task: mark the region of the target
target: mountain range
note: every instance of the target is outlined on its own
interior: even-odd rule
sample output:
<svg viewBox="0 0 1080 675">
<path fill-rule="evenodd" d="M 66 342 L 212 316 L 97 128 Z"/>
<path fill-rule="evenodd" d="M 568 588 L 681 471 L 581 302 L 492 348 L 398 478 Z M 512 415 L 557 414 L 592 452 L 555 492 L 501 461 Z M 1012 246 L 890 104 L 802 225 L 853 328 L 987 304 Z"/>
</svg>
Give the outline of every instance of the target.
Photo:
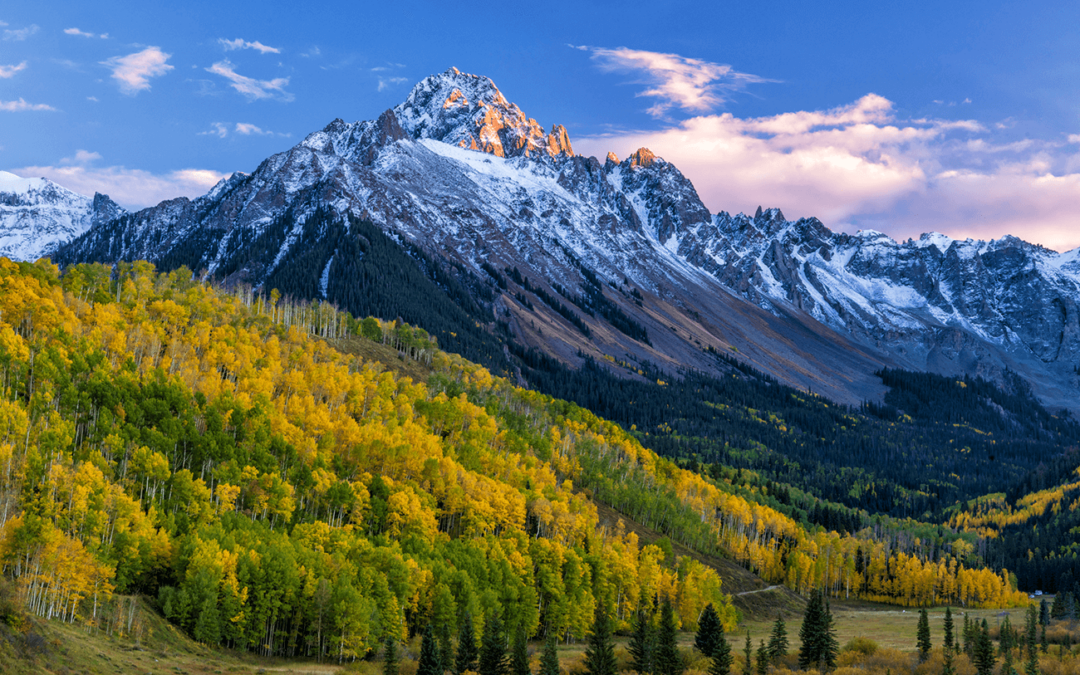
<svg viewBox="0 0 1080 675">
<path fill-rule="evenodd" d="M 76 199 L 47 181 L 13 189 L 11 180 L 0 181 L 0 205 L 21 209 L 33 194 L 37 205 L 3 221 L 0 254 L 28 260 L 46 254 L 59 264 L 148 260 L 167 270 L 182 266 L 228 283 L 328 300 L 356 313 L 378 283 L 376 263 L 408 267 L 425 278 L 398 290 L 427 307 L 447 306 L 436 320 L 398 314 L 431 330 L 445 347 L 487 344 L 468 356 L 509 373 L 522 354 L 542 355 L 574 368 L 590 359 L 628 378 L 693 371 L 724 375 L 735 358 L 787 383 L 848 404 L 881 397 L 885 389 L 875 372 L 886 366 L 1003 380 L 1013 370 L 1050 406 L 1080 411 L 1080 252 L 1058 253 L 1010 236 L 994 241 L 959 241 L 934 233 L 901 243 L 873 230 L 851 235 L 832 231 L 815 218 L 786 219 L 778 209 L 759 209 L 754 215 L 709 213 L 690 181 L 673 165 L 644 148 L 621 160 L 610 152 L 604 160 L 576 155 L 564 126 L 542 127 L 507 100 L 491 80 L 451 69 L 418 82 L 405 101 L 373 120 L 348 123 L 338 119 L 247 173 L 235 173 L 198 199 L 177 198 L 134 213 L 125 213 L 104 196 Z M 46 215 L 46 204 L 70 205 L 68 220 Z"/>
</svg>

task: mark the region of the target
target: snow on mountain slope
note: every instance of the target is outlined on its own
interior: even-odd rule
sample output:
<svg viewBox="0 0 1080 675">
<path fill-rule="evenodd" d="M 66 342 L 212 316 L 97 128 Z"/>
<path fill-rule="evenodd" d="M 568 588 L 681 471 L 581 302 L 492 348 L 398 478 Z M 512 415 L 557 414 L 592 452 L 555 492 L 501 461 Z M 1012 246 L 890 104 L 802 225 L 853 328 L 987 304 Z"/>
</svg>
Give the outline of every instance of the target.
<svg viewBox="0 0 1080 675">
<path fill-rule="evenodd" d="M 548 133 L 503 96 L 490 80 L 451 69 L 419 82 L 404 102 L 373 120 L 347 123 L 338 118 L 287 151 L 268 158 L 250 174 L 235 174 L 195 201 L 180 198 L 94 227 L 56 253 L 61 263 L 146 258 L 168 269 L 180 265 L 255 286 L 290 269 L 297 255 L 330 234 L 310 233 L 303 223 L 320 207 L 370 220 L 400 242 L 409 242 L 486 280 L 489 269 L 517 268 L 532 284 L 569 305 L 597 278 L 611 313 L 579 312 L 588 336 L 538 298 L 531 308 L 514 299 L 529 289 L 514 285 L 491 304 L 492 319 L 508 320 L 517 339 L 573 364 L 581 353 L 654 363 L 668 370 L 718 368 L 710 349 L 740 356 L 785 381 L 852 403 L 877 394 L 872 371 L 884 365 L 996 376 L 1008 368 L 1024 373 L 1054 403 L 1080 401 L 1075 367 L 1080 361 L 1080 263 L 1075 252 L 1060 255 L 1010 237 L 992 242 L 955 241 L 935 233 L 901 244 L 871 230 L 855 235 L 833 233 L 815 218 L 787 221 L 776 208 L 749 215 L 710 214 L 679 169 L 643 148 L 624 160 L 575 156 L 565 129 L 556 124 Z M 331 241 L 325 244 L 309 292 L 332 300 L 333 277 L 350 268 Z M 647 330 L 648 340 L 630 337 L 620 313 Z"/>
<path fill-rule="evenodd" d="M 51 254 L 58 246 L 78 236 L 95 224 L 108 221 L 124 211 L 105 196 L 87 197 L 68 190 L 45 178 L 24 178 L 8 172 L 0 171 L 0 256 L 19 261 L 32 261 Z"/>
</svg>

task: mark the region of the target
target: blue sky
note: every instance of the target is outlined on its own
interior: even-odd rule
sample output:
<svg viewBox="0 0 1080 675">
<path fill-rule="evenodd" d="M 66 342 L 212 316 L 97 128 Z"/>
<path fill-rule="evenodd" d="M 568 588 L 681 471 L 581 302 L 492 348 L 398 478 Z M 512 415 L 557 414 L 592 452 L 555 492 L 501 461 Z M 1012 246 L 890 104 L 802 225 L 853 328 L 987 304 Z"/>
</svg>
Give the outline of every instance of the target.
<svg viewBox="0 0 1080 675">
<path fill-rule="evenodd" d="M 102 190 L 130 208 L 173 196 L 202 194 L 221 175 L 248 170 L 334 119 L 368 119 L 402 101 L 415 81 L 451 66 L 491 77 L 508 98 L 543 125 L 565 124 L 578 151 L 625 154 L 643 144 L 673 162 L 693 180 L 710 210 L 749 211 L 760 205 L 781 207 L 788 217 L 816 215 L 836 229 L 875 228 L 901 239 L 934 229 L 955 236 L 996 237 L 1008 232 L 1060 249 L 1080 246 L 1074 223 L 1080 211 L 1080 4 L 1060 2 L 1033 9 L 1014 2 L 884 3 L 705 2 L 697 3 L 574 2 L 471 4 L 420 2 L 212 3 L 49 2 L 4 4 L 0 19 L 0 167 L 24 175 L 45 175 L 81 193 Z"/>
</svg>

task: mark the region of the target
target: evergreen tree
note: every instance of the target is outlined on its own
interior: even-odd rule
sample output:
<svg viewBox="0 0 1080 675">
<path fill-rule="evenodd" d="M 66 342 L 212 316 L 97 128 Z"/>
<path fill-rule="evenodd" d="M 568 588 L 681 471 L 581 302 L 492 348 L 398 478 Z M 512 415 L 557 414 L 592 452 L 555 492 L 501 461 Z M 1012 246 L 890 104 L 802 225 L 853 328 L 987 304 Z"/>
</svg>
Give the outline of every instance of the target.
<svg viewBox="0 0 1080 675">
<path fill-rule="evenodd" d="M 397 652 L 397 640 L 391 636 L 387 636 L 385 640 L 383 671 L 383 675 L 398 675 L 398 670 L 399 662 Z"/>
<path fill-rule="evenodd" d="M 836 635 L 836 631 L 830 605 L 826 601 L 824 628 L 822 632 L 821 641 L 822 646 L 819 663 L 822 671 L 827 672 L 836 669 L 836 660 L 839 654 L 839 644 Z"/>
<path fill-rule="evenodd" d="M 977 634 L 975 636 L 972 652 L 972 661 L 975 666 L 978 675 L 992 675 L 993 669 L 995 662 L 994 648 L 989 633 L 988 625 L 985 619 L 982 622 L 981 630 L 976 629 Z"/>
<path fill-rule="evenodd" d="M 509 671 L 510 675 L 532 675 L 529 663 L 528 652 L 528 645 L 524 627 L 521 627 L 517 632 L 513 645 L 511 653 Z"/>
<path fill-rule="evenodd" d="M 454 674 L 461 675 L 465 671 L 477 671 L 477 657 L 478 653 L 471 614 L 465 613 L 459 632 L 457 650 L 454 663 Z"/>
<path fill-rule="evenodd" d="M 585 652 L 584 664 L 586 675 L 616 675 L 616 662 L 610 622 L 607 612 L 602 603 L 597 602 L 593 624 L 587 639 L 587 646 Z M 679 673 L 673 673 L 670 675 L 679 675 Z"/>
<path fill-rule="evenodd" d="M 1002 622 L 999 629 L 999 648 L 1000 652 L 1003 656 L 1013 648 L 1016 642 L 1013 628 L 1007 615 Z"/>
<path fill-rule="evenodd" d="M 642 675 L 651 675 L 654 667 L 654 633 L 651 619 L 643 609 L 639 609 L 635 614 L 632 634 L 628 646 L 628 650 L 631 656 L 631 669 Z"/>
<path fill-rule="evenodd" d="M 490 616 L 485 623 L 481 646 L 478 656 L 477 672 L 481 675 L 506 675 L 507 671 L 506 641 L 501 621 L 496 616 Z"/>
<path fill-rule="evenodd" d="M 753 675 L 753 652 L 750 634 L 748 629 L 744 649 L 744 659 L 743 675 Z"/>
<path fill-rule="evenodd" d="M 971 657 L 973 652 L 977 635 L 973 623 L 966 611 L 964 614 L 963 641 L 963 649 L 964 653 Z"/>
<path fill-rule="evenodd" d="M 669 600 L 665 598 L 661 606 L 660 623 L 657 634 L 654 655 L 654 675 L 682 675 L 684 667 L 677 643 L 677 632 L 673 609 Z"/>
<path fill-rule="evenodd" d="M 433 629 L 430 623 L 425 628 L 422 639 L 420 653 L 418 661 L 416 675 L 442 675 L 443 671 L 436 639 L 433 634 Z"/>
<path fill-rule="evenodd" d="M 924 663 L 927 659 L 931 649 L 931 641 L 927 609 L 923 607 L 920 612 L 917 628 L 917 645 L 919 653 L 919 661 Z"/>
<path fill-rule="evenodd" d="M 945 615 L 943 623 L 944 637 L 943 647 L 946 652 L 955 650 L 956 646 L 954 632 L 954 623 L 951 611 L 951 607 L 946 607 Z"/>
<path fill-rule="evenodd" d="M 824 607 L 820 593 L 815 589 L 811 593 L 808 601 L 799 635 L 801 643 L 799 654 L 799 669 L 808 670 L 818 662 L 820 651 L 820 636 L 824 621 Z"/>
<path fill-rule="evenodd" d="M 455 665 L 450 623 L 449 620 L 439 623 L 437 630 L 437 645 L 439 653 L 441 666 L 443 670 L 449 669 Z"/>
<path fill-rule="evenodd" d="M 1047 653 L 1048 649 L 1048 643 L 1046 630 L 1048 626 L 1044 625 L 1041 627 L 1040 644 L 1040 649 L 1043 654 Z"/>
<path fill-rule="evenodd" d="M 541 658 L 540 665 L 539 675 L 561 675 L 561 671 L 557 653 L 555 636 L 553 631 L 550 631 L 545 642 L 545 647 Z"/>
<path fill-rule="evenodd" d="M 781 613 L 774 624 L 768 645 L 768 652 L 770 660 L 774 663 L 788 654 L 789 644 L 786 628 Z"/>
<path fill-rule="evenodd" d="M 769 660 L 767 647 L 764 640 L 760 640 L 756 655 L 756 675 L 767 675 Z"/>
<path fill-rule="evenodd" d="M 720 619 L 711 603 L 704 608 L 699 621 L 699 625 L 695 640 L 695 646 L 703 655 L 711 658 L 714 654 L 722 630 Z"/>
<path fill-rule="evenodd" d="M 711 660 L 710 666 L 708 671 L 709 675 L 731 675 L 731 669 L 733 662 L 733 658 L 730 645 L 725 637 L 721 626 L 720 638 Z"/>
<path fill-rule="evenodd" d="M 1050 621 L 1050 613 L 1049 604 L 1044 597 L 1040 602 L 1039 613 L 1039 624 L 1042 626 L 1047 626 Z"/>
<path fill-rule="evenodd" d="M 1013 666 L 1013 661 L 1012 650 L 1010 649 L 1004 651 L 1003 664 L 999 672 L 999 675 L 1018 675 Z"/>
<path fill-rule="evenodd" d="M 1039 615 L 1039 613 L 1032 604 L 1028 610 L 1026 621 L 1025 647 L 1027 656 L 1024 669 L 1025 675 L 1039 675 L 1038 656 L 1036 637 Z"/>
<path fill-rule="evenodd" d="M 943 651 L 943 666 L 942 675 L 956 675 L 956 671 L 954 663 L 954 649 L 945 648 Z"/>
</svg>

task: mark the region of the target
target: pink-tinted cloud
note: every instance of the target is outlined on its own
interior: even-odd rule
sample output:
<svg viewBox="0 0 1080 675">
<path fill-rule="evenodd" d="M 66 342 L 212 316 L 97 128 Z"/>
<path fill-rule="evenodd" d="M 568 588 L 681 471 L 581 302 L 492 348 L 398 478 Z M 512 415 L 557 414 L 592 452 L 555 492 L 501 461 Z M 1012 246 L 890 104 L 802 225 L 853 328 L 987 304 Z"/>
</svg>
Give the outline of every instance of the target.
<svg viewBox="0 0 1080 675">
<path fill-rule="evenodd" d="M 0 111 L 13 112 L 36 111 L 54 111 L 57 109 L 47 104 L 35 104 L 27 102 L 22 97 L 17 100 L 9 101 L 4 101 L 0 100 Z"/>
<path fill-rule="evenodd" d="M 277 78 L 270 80 L 261 80 L 241 75 L 236 72 L 231 62 L 225 60 L 214 64 L 206 71 L 221 76 L 230 81 L 232 87 L 250 100 L 273 98 L 288 102 L 293 100 L 294 96 L 283 88 L 289 84 L 289 78 Z"/>
<path fill-rule="evenodd" d="M 758 76 L 736 71 L 729 65 L 719 64 L 673 54 L 637 50 L 621 47 L 614 49 L 594 47 L 576 47 L 589 52 L 602 70 L 612 72 L 633 73 L 642 78 L 636 82 L 647 86 L 637 96 L 654 98 L 658 101 L 646 111 L 654 117 L 663 117 L 673 107 L 695 112 L 703 112 L 715 108 L 727 100 L 732 92 L 742 89 L 748 84 L 770 81 Z"/>
<path fill-rule="evenodd" d="M 243 49 L 252 49 L 257 51 L 262 54 L 271 53 L 280 54 L 280 49 L 265 45 L 258 41 L 250 42 L 239 38 L 232 40 L 222 38 L 218 41 L 224 48 L 225 51 L 229 51 Z"/>
<path fill-rule="evenodd" d="M 676 165 L 692 181 L 709 209 L 751 212 L 759 205 L 780 207 L 788 217 L 817 216 L 833 229 L 852 231 L 861 228 L 878 229 L 900 240 L 934 230 L 956 237 L 993 238 L 1009 233 L 1060 250 L 1080 246 L 1080 230 L 1074 226 L 1080 208 L 1080 154 L 1075 146 L 1045 141 L 998 142 L 994 132 L 971 120 L 900 120 L 888 100 L 872 93 L 847 106 L 825 111 L 801 111 L 760 118 L 738 118 L 730 114 L 698 116 L 662 130 L 619 133 L 575 140 L 575 149 L 601 157 L 610 149 L 623 156 L 643 146 Z"/>
<path fill-rule="evenodd" d="M 112 76 L 119 84 L 122 93 L 134 95 L 141 91 L 151 89 L 149 79 L 164 75 L 174 69 L 166 61 L 172 56 L 163 52 L 160 48 L 153 46 L 141 51 L 120 57 L 113 57 L 101 63 L 112 70 Z"/>
<path fill-rule="evenodd" d="M 16 65 L 0 65 L 0 79 L 8 79 L 12 77 L 17 73 L 27 68 L 27 62 L 24 61 Z"/>
<path fill-rule="evenodd" d="M 82 151 L 84 156 L 75 158 L 83 161 L 76 165 L 46 166 L 33 166 L 16 169 L 12 172 L 25 177 L 45 177 L 71 190 L 86 195 L 92 195 L 96 192 L 107 194 L 116 202 L 128 209 L 137 209 L 155 205 L 161 201 L 183 196 L 191 198 L 203 195 L 219 181 L 229 175 L 207 169 L 186 169 L 160 174 L 118 166 L 99 168 L 87 166 L 89 162 L 100 158 L 98 154 Z"/>
</svg>

